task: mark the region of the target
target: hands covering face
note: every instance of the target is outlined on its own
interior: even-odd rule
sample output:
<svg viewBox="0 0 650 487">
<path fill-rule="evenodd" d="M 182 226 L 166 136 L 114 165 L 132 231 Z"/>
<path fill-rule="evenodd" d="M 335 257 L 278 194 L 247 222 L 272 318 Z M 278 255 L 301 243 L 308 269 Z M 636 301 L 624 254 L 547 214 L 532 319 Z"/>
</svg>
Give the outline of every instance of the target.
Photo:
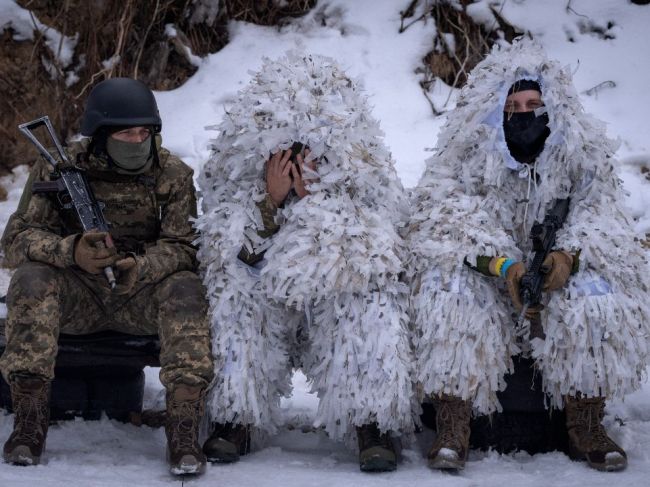
<svg viewBox="0 0 650 487">
<path fill-rule="evenodd" d="M 304 165 L 314 173 L 316 169 L 316 161 L 305 162 L 304 160 L 310 153 L 309 149 L 305 149 L 304 157 L 300 152 L 296 156 L 297 164 L 294 164 L 291 159 L 292 153 L 291 149 L 284 151 L 279 151 L 272 155 L 266 164 L 266 180 L 267 192 L 275 204 L 279 206 L 283 203 L 292 187 L 300 199 L 310 194 L 306 187 L 312 179 L 304 178 Z"/>
</svg>

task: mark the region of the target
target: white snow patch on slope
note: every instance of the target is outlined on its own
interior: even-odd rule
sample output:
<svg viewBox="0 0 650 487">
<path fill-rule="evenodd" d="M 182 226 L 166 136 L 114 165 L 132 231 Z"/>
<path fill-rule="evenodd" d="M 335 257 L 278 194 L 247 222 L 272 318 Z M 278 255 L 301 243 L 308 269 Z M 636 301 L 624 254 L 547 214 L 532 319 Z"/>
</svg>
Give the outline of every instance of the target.
<svg viewBox="0 0 650 487">
<path fill-rule="evenodd" d="M 59 64 L 61 68 L 65 68 L 69 66 L 72 61 L 76 45 L 78 41 L 78 33 L 73 36 L 66 36 L 55 29 L 44 24 L 30 11 L 21 7 L 13 0 L 0 0 L 0 31 L 10 28 L 14 30 L 14 40 L 34 40 L 34 31 L 38 31 L 44 36 L 45 44 Z"/>
</svg>

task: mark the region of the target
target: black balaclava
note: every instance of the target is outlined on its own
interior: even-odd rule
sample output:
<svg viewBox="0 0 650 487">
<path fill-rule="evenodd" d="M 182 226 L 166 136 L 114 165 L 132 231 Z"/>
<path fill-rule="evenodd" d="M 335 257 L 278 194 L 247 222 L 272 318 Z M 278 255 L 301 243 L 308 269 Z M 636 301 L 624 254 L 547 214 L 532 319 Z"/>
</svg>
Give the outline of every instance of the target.
<svg viewBox="0 0 650 487">
<path fill-rule="evenodd" d="M 549 120 L 547 112 L 536 116 L 534 111 L 528 112 L 514 113 L 510 115 L 504 114 L 504 119 L 503 124 L 505 139 L 510 153 L 514 159 L 522 163 L 532 163 L 542 151 L 546 140 L 550 133 L 548 126 Z M 521 91 L 528 90 L 535 90 L 541 92 L 540 86 L 537 82 L 530 80 L 519 80 L 508 90 L 508 95 Z"/>
</svg>

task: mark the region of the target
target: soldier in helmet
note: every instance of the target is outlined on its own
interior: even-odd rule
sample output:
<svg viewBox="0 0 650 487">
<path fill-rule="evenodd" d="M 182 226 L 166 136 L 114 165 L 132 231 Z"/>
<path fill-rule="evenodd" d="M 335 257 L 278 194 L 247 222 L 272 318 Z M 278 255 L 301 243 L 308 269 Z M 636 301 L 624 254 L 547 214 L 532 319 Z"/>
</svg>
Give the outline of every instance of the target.
<svg viewBox="0 0 650 487">
<path fill-rule="evenodd" d="M 114 248 L 96 244 L 107 240 L 107 232 L 83 232 L 73 212 L 61 207 L 51 195 L 31 193 L 32 183 L 57 178 L 43 160 L 33 168 L 17 211 L 12 216 L 1 239 L 7 261 L 16 268 L 7 295 L 6 349 L 0 360 L 0 369 L 10 386 L 15 416 L 15 429 L 3 447 L 4 461 L 21 465 L 39 464 L 45 443 L 49 417 L 48 396 L 54 372 L 58 333 L 83 334 L 109 329 L 132 334 L 159 334 L 161 346 L 161 380 L 167 391 L 167 422 L 168 458 L 172 474 L 195 474 L 203 472 L 206 460 L 198 444 L 198 426 L 204 410 L 204 391 L 213 378 L 213 368 L 204 289 L 196 270 L 195 234 L 189 218 L 196 216 L 196 201 L 191 168 L 160 146 L 161 121 L 152 91 L 141 82 L 123 77 L 100 82 L 91 92 L 82 121 L 81 134 L 89 138 L 68 148 L 70 159 L 84 169 L 96 198 L 104 203 Z M 117 286 L 112 290 L 101 272 L 109 264 L 116 270 Z"/>
</svg>

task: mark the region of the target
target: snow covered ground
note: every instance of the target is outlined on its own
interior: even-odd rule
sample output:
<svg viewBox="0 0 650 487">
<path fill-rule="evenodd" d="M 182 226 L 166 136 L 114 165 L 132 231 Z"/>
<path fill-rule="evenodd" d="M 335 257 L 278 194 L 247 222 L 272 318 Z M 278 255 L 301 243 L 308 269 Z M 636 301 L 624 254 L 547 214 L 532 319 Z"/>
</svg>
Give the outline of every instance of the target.
<svg viewBox="0 0 650 487">
<path fill-rule="evenodd" d="M 215 134 L 203 128 L 219 122 L 227 105 L 260 65 L 262 56 L 274 57 L 294 48 L 336 57 L 350 73 L 363 80 L 405 186 L 415 186 L 445 116 L 434 118 L 418 84 L 418 75 L 413 72 L 430 48 L 434 27 L 431 22 L 416 24 L 399 35 L 399 11 L 407 6 L 408 0 L 320 0 L 313 13 L 281 29 L 238 23 L 231 24 L 231 41 L 223 50 L 204 59 L 197 73 L 178 90 L 156 94 L 164 121 L 163 134 L 164 144 L 198 170 L 207 156 L 207 141 Z M 355 454 L 318 433 L 287 430 L 271 440 L 269 446 L 230 466 L 210 466 L 204 478 L 186 482 L 191 485 L 322 486 L 410 486 L 416 485 L 467 486 L 499 485 L 546 486 L 608 485 L 613 482 L 631 486 L 647 485 L 650 475 L 650 384 L 621 403 L 609 404 L 606 424 L 612 435 L 628 451 L 630 466 L 624 473 L 600 474 L 557 453 L 531 456 L 472 452 L 465 472 L 455 476 L 429 471 L 423 458 L 430 438 L 425 434 L 405 451 L 403 460 L 395 474 L 370 475 L 359 472 Z M 610 135 L 621 137 L 621 175 L 630 194 L 628 201 L 640 232 L 650 232 L 650 184 L 641 169 L 650 167 L 650 143 L 647 111 L 650 106 L 650 65 L 648 61 L 650 6 L 635 6 L 627 0 L 483 0 L 474 10 L 483 17 L 490 3 L 509 21 L 530 32 L 546 46 L 550 55 L 571 66 L 576 84 L 587 110 L 609 123 Z M 0 464 L 0 487 L 29 485 L 64 486 L 178 485 L 167 473 L 164 460 L 164 432 L 104 420 L 97 422 L 69 421 L 50 428 L 44 466 L 23 469 Z M 309 425 L 318 400 L 310 394 L 303 375 L 296 373 L 294 396 L 284 401 L 288 424 Z M 0 183 L 9 190 L 9 201 L 0 204 L 0 229 L 17 204 L 26 176 L 25 168 L 17 168 L 14 175 L 3 178 Z M 147 370 L 147 401 L 153 404 L 161 388 L 154 370 Z M 0 441 L 9 436 L 13 416 L 0 416 Z M 4 26 L 10 11 L 11 0 L 0 0 L 0 26 Z M 447 99 L 449 89 L 439 84 L 430 95 L 439 103 Z M 9 273 L 0 268 L 0 293 L 6 291 Z M 591 94 L 584 93 L 598 85 L 604 86 Z"/>
</svg>

